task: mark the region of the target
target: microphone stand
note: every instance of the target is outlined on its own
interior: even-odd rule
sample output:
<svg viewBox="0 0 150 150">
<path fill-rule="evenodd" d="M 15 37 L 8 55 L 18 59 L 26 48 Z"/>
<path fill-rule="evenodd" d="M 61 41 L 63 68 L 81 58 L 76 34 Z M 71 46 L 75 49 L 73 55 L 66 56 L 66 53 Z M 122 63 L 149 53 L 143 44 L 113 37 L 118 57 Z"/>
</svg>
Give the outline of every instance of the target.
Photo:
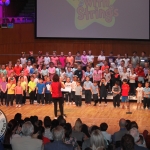
<svg viewBox="0 0 150 150">
<path fill-rule="evenodd" d="M 132 114 L 132 112 L 130 110 L 130 94 L 131 94 L 129 90 L 128 101 L 128 112 L 127 110 L 126 114 Z M 129 82 L 130 80 L 130 70 L 129 72 Z"/>
</svg>

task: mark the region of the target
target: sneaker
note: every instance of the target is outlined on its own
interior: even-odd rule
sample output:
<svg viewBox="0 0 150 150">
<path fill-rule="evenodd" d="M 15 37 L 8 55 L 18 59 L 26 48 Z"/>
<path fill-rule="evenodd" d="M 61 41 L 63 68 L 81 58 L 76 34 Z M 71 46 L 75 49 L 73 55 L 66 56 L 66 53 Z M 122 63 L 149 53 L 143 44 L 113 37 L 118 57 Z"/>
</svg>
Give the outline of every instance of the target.
<svg viewBox="0 0 150 150">
<path fill-rule="evenodd" d="M 18 107 L 18 105 L 15 106 Z"/>
<path fill-rule="evenodd" d="M 72 105 L 71 101 L 69 104 Z"/>
<path fill-rule="evenodd" d="M 75 105 L 75 102 L 73 102 L 73 105 Z"/>
<path fill-rule="evenodd" d="M 17 106 L 20 107 L 21 107 L 21 105 Z"/>
<path fill-rule="evenodd" d="M 67 105 L 70 103 L 66 102 L 66 106 Z"/>
<path fill-rule="evenodd" d="M 107 106 L 107 103 L 105 103 L 104 106 Z"/>
<path fill-rule="evenodd" d="M 102 104 L 99 104 L 99 108 L 101 105 Z"/>
<path fill-rule="evenodd" d="M 57 119 L 57 117 L 54 117 L 54 119 Z"/>
<path fill-rule="evenodd" d="M 46 104 L 41 104 L 44 106 Z"/>
</svg>

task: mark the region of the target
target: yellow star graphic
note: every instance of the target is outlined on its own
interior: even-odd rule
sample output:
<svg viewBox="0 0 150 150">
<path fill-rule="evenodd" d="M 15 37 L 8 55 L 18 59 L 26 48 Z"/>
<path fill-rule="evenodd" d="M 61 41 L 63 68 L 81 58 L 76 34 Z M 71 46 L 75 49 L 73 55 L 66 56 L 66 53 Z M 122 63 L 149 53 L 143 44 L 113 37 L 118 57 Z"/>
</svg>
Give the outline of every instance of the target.
<svg viewBox="0 0 150 150">
<path fill-rule="evenodd" d="M 66 0 L 70 5 L 74 7 L 75 11 L 75 25 L 77 29 L 82 30 L 86 28 L 90 25 L 95 22 L 107 27 L 112 27 L 115 23 L 115 17 L 119 16 L 118 15 L 118 9 L 115 9 L 113 6 L 113 5 L 116 0 Z"/>
</svg>

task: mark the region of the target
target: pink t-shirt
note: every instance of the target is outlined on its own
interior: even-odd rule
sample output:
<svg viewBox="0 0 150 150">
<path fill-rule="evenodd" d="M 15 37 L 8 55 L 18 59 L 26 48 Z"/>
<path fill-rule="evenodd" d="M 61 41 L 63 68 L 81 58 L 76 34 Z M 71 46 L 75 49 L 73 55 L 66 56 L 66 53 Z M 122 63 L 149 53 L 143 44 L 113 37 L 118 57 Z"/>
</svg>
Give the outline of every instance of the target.
<svg viewBox="0 0 150 150">
<path fill-rule="evenodd" d="M 64 69 L 65 66 L 66 64 L 66 57 L 62 56 L 59 57 L 59 61 Z"/>
<path fill-rule="evenodd" d="M 22 94 L 23 90 L 21 86 L 16 86 L 15 89 L 15 94 Z"/>
<path fill-rule="evenodd" d="M 43 61 L 43 57 L 41 56 L 42 57 L 37 57 L 37 64 L 40 65 L 40 63 L 44 62 Z"/>
<path fill-rule="evenodd" d="M 50 74 L 54 74 L 55 72 L 55 67 L 50 67 L 49 66 L 48 71 Z"/>
<path fill-rule="evenodd" d="M 100 70 L 96 71 L 98 70 L 94 70 L 93 75 L 93 81 L 100 81 L 102 77 L 102 71 Z"/>
<path fill-rule="evenodd" d="M 54 66 L 57 66 L 58 61 L 58 57 L 51 57 L 51 60 L 54 64 Z"/>
<path fill-rule="evenodd" d="M 12 69 L 8 70 L 7 71 L 7 75 L 9 78 L 12 72 L 13 74 L 14 70 Z"/>
<path fill-rule="evenodd" d="M 82 62 L 82 66 L 86 66 L 87 65 L 87 56 L 86 55 L 83 55 L 81 56 L 81 59 L 83 62 Z M 84 63 L 83 63 L 84 62 Z"/>
</svg>

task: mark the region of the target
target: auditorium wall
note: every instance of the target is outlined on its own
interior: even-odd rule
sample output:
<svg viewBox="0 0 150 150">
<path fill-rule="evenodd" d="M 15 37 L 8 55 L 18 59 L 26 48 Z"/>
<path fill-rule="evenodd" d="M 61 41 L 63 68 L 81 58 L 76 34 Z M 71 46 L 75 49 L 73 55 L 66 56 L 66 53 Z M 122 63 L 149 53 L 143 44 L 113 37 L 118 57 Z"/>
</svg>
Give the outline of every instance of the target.
<svg viewBox="0 0 150 150">
<path fill-rule="evenodd" d="M 62 50 L 66 55 L 70 50 L 74 55 L 78 50 L 82 53 L 83 50 L 92 50 L 93 54 L 97 57 L 99 55 L 101 50 L 104 50 L 107 57 L 112 50 L 115 56 L 119 53 L 124 56 L 124 53 L 128 53 L 131 57 L 133 51 L 137 51 L 139 55 L 140 55 L 142 51 L 146 52 L 148 57 L 150 54 L 150 41 L 143 41 L 123 40 L 112 40 L 84 39 L 35 39 L 35 33 L 34 24 L 15 24 L 13 29 L 0 29 L 0 62 L 1 64 L 8 63 L 11 59 L 14 63 L 20 56 L 21 52 L 26 52 L 27 55 L 29 51 L 33 50 L 35 55 L 39 52 L 37 51 L 43 51 L 43 53 L 47 52 L 48 51 L 51 55 L 53 50 L 57 51 L 57 55 L 58 53 L 59 55 Z"/>
</svg>

